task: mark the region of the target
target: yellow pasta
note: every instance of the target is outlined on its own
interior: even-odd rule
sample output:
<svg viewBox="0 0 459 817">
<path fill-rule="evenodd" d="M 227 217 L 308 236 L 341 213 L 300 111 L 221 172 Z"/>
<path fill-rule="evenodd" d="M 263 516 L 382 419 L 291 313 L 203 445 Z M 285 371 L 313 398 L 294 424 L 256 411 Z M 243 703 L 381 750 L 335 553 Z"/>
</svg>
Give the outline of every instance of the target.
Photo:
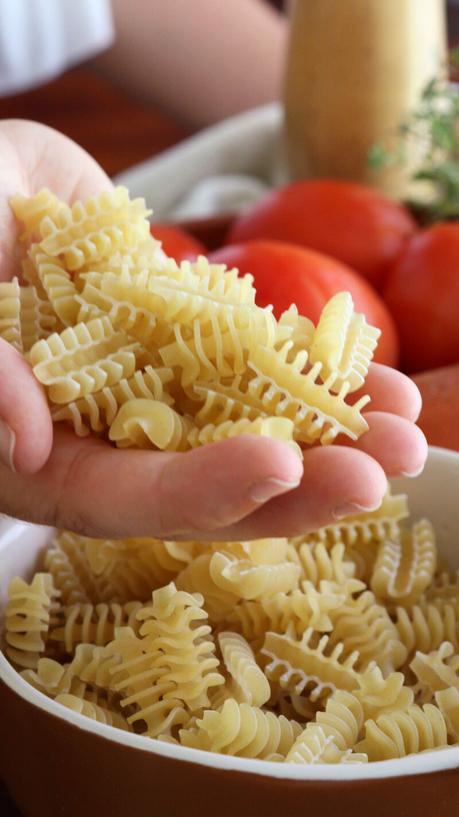
<svg viewBox="0 0 459 817">
<path fill-rule="evenodd" d="M 109 438 L 121 447 L 156 448 L 161 450 L 182 451 L 189 449 L 188 434 L 192 426 L 190 421 L 183 417 L 168 405 L 159 401 L 137 398 L 128 401 L 121 406 L 110 427 Z"/>
<path fill-rule="evenodd" d="M 448 735 L 453 743 L 459 743 L 459 690 L 455 687 L 442 690 L 435 693 L 435 701 L 445 719 L 447 728 Z"/>
<path fill-rule="evenodd" d="M 433 527 L 428 520 L 421 520 L 413 528 L 411 532 L 403 531 L 400 541 L 390 541 L 384 542 L 380 545 L 371 580 L 371 588 L 379 598 L 383 598 L 389 601 L 396 601 L 403 606 L 410 606 L 416 603 L 424 591 L 432 581 L 436 567 L 436 545 Z"/>
<path fill-rule="evenodd" d="M 367 762 L 368 758 L 365 753 L 355 753 L 350 750 L 342 751 L 336 745 L 332 737 L 327 735 L 323 727 L 316 724 L 310 724 L 299 737 L 286 757 L 286 762 L 304 764 L 323 764 L 352 763 L 352 762 L 361 763 Z"/>
<path fill-rule="evenodd" d="M 436 692 L 450 688 L 455 688 L 459 693 L 459 656 L 455 655 L 454 646 L 449 642 L 443 642 L 436 651 L 425 653 L 417 652 L 409 665 L 417 681 L 416 686 L 417 698 L 423 702 L 431 702 Z"/>
<path fill-rule="evenodd" d="M 438 648 L 443 641 L 452 642 L 457 649 L 459 645 L 459 610 L 453 604 L 437 602 L 414 606 L 408 609 L 398 607 L 396 613 L 396 624 L 400 638 L 406 647 L 409 655 L 416 651 L 427 652 Z"/>
<path fill-rule="evenodd" d="M 207 710 L 197 722 L 195 727 L 180 730 L 180 743 L 185 746 L 236 756 L 275 760 L 283 760 L 301 729 L 298 723 L 251 706 L 247 703 L 238 703 L 233 699 L 227 699 L 220 712 Z"/>
<path fill-rule="evenodd" d="M 350 391 L 355 391 L 363 385 L 380 335 L 380 330 L 368 325 L 363 315 L 354 313 L 354 306 L 350 293 L 344 292 L 333 296 L 323 309 L 310 347 L 309 356 L 311 364 L 321 364 L 320 376 L 325 381 L 331 376 L 338 376 L 332 390 L 339 390 L 346 381 L 350 386 Z"/>
<path fill-rule="evenodd" d="M 295 589 L 298 585 L 300 571 L 296 565 L 290 562 L 284 562 L 273 565 L 255 565 L 248 560 L 233 559 L 229 554 L 221 552 L 215 552 L 211 558 L 209 567 L 210 575 L 216 585 L 224 590 L 234 593 L 238 598 L 247 599 L 255 599 L 262 596 L 269 596 L 279 593 L 288 592 Z"/>
<path fill-rule="evenodd" d="M 334 763 L 367 762 L 368 757 L 364 754 L 356 754 L 351 751 L 357 743 L 364 721 L 364 712 L 361 704 L 354 694 L 340 690 L 328 697 L 324 712 L 319 711 L 314 721 L 308 724 L 305 729 L 295 742 L 286 758 L 287 762 L 307 764 L 319 763 Z"/>
<path fill-rule="evenodd" d="M 22 223 L 24 230 L 20 237 L 20 241 L 26 241 L 32 237 L 38 237 L 41 222 L 46 217 L 53 219 L 60 213 L 65 212 L 69 213 L 69 207 L 61 201 L 48 188 L 43 188 L 32 197 L 28 197 L 21 194 L 18 194 L 10 198 L 10 205 L 12 210 L 18 221 Z"/>
<path fill-rule="evenodd" d="M 49 304 L 41 298 L 33 286 L 20 287 L 17 277 L 10 282 L 0 284 L 0 337 L 7 341 L 22 353 L 28 352 L 35 343 L 42 338 L 46 338 L 56 328 L 57 320 Z"/>
<path fill-rule="evenodd" d="M 252 650 L 249 645 L 241 635 L 228 631 L 222 631 L 217 638 L 226 670 L 233 680 L 232 689 L 236 694 L 232 695 L 240 703 L 244 702 L 254 706 L 260 707 L 269 700 L 271 693 L 269 682 L 261 669 L 257 664 Z"/>
<path fill-rule="evenodd" d="M 358 751 L 365 752 L 370 761 L 383 760 L 403 757 L 407 755 L 447 745 L 447 730 L 445 720 L 439 709 L 433 705 L 426 703 L 423 707 L 413 704 L 404 711 L 396 711 L 389 714 L 382 714 L 374 720 L 370 719 L 365 722 L 365 737 L 357 746 Z"/>
<path fill-rule="evenodd" d="M 239 599 L 238 595 L 230 590 L 225 590 L 216 584 L 210 573 L 210 564 L 213 557 L 213 553 L 202 553 L 189 564 L 177 577 L 176 582 L 177 588 L 192 593 L 200 593 L 204 599 L 204 608 L 208 613 L 210 621 L 214 623 L 224 619 L 233 608 Z"/>
<path fill-rule="evenodd" d="M 142 605 L 138 600 L 122 605 L 101 603 L 95 606 L 88 604 L 76 604 L 61 609 L 49 633 L 49 642 L 56 642 L 68 654 L 73 654 L 76 644 L 91 643 L 97 646 L 105 645 L 113 640 L 115 629 L 122 626 L 128 626 L 136 630 L 139 626 L 136 615 Z"/>
<path fill-rule="evenodd" d="M 44 654 L 50 623 L 50 612 L 56 593 L 50 574 L 36 573 L 30 585 L 18 577 L 11 581 L 8 590 L 9 599 L 6 607 L 5 622 L 6 654 L 17 666 L 33 669 L 37 667 L 40 656 Z"/>
<path fill-rule="evenodd" d="M 371 719 L 381 714 L 390 714 L 397 711 L 404 711 L 414 702 L 414 693 L 413 689 L 405 685 L 405 678 L 402 672 L 391 672 L 385 678 L 378 665 L 371 665 L 365 672 L 360 675 L 359 684 L 359 689 L 353 693 L 362 705 L 365 719 Z"/>
<path fill-rule="evenodd" d="M 73 711 L 104 724 L 118 728 L 123 730 L 130 731 L 129 725 L 120 714 L 112 709 L 108 709 L 77 696 L 70 694 L 61 693 L 55 698 L 56 702 Z"/>
</svg>

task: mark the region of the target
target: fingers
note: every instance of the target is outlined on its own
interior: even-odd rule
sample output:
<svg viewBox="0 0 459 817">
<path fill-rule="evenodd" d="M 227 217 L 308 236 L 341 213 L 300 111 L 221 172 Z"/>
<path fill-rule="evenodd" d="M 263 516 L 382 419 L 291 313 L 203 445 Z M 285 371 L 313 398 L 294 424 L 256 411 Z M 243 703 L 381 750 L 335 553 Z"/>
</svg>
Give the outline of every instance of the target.
<svg viewBox="0 0 459 817">
<path fill-rule="evenodd" d="M 381 364 L 372 363 L 363 388 L 351 396 L 356 400 L 363 394 L 371 394 L 371 411 L 383 411 L 398 415 L 414 422 L 419 416 L 422 405 L 421 396 L 419 390 L 412 380 L 398 371 Z"/>
<path fill-rule="evenodd" d="M 52 456 L 36 478 L 11 474 L 8 480 L 0 469 L 3 498 L 0 502 L 0 510 L 33 521 L 70 529 L 94 537 L 156 536 L 162 538 L 189 535 L 190 531 L 210 532 L 232 524 L 258 508 L 272 497 L 292 489 L 301 479 L 302 465 L 296 453 L 284 444 L 267 438 L 243 437 L 200 448 L 184 454 L 173 454 L 132 450 L 119 451 L 94 438 L 79 439 L 66 429 L 56 428 Z"/>
<path fill-rule="evenodd" d="M 415 424 L 404 418 L 390 413 L 372 411 L 364 415 L 369 425 L 369 430 L 357 441 L 352 443 L 352 447 L 364 452 L 374 458 L 383 468 L 388 477 L 392 477 L 401 475 L 414 477 L 422 471 L 426 460 L 428 451 L 427 442 L 423 433 Z"/>
<path fill-rule="evenodd" d="M 232 526 L 214 531 L 213 540 L 240 541 L 269 537 L 298 535 L 334 522 L 343 516 L 375 509 L 381 502 L 387 487 L 386 477 L 380 465 L 364 452 L 339 446 L 310 448 L 304 452 L 303 477 L 299 487 L 270 501 L 261 508 Z"/>
<path fill-rule="evenodd" d="M 24 359 L 11 345 L 0 339 L 0 460 L 9 468 L 24 474 L 32 474 L 42 468 L 50 453 L 52 442 L 52 423 L 45 396 L 41 386 L 34 377 L 30 367 Z"/>
</svg>

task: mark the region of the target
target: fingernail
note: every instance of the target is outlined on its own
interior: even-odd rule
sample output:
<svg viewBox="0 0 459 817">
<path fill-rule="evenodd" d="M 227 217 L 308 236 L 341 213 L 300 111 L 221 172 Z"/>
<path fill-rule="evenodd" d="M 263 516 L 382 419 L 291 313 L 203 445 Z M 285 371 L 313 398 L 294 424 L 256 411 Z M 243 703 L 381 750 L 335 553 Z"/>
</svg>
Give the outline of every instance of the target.
<svg viewBox="0 0 459 817">
<path fill-rule="evenodd" d="M 299 485 L 300 480 L 286 481 L 271 478 L 256 484 L 252 488 L 250 494 L 252 500 L 258 503 L 264 503 L 272 498 L 295 488 Z"/>
<path fill-rule="evenodd" d="M 0 460 L 13 471 L 15 470 L 14 465 L 14 453 L 16 438 L 14 433 L 5 422 L 0 419 Z"/>
<path fill-rule="evenodd" d="M 402 476 L 409 478 L 413 478 L 419 476 L 423 471 L 425 467 L 425 463 L 424 463 L 414 471 L 402 471 L 400 472 Z"/>
<path fill-rule="evenodd" d="M 356 503 L 350 503 L 344 504 L 332 510 L 332 514 L 333 518 L 337 520 L 353 515 L 364 513 L 368 513 L 377 510 L 381 504 L 381 500 L 379 502 L 370 506 L 364 506 L 360 504 Z"/>
</svg>

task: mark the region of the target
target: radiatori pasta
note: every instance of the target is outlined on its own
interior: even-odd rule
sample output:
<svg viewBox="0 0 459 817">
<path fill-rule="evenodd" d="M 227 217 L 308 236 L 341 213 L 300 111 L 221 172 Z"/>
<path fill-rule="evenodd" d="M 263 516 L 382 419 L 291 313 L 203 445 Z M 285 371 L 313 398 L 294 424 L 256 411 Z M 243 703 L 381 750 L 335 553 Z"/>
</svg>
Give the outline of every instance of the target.
<svg viewBox="0 0 459 817">
<path fill-rule="evenodd" d="M 40 570 L 29 582 L 20 576 L 11 581 L 5 619 L 5 653 L 26 682 L 59 704 L 104 725 L 191 748 L 249 758 L 300 764 L 368 763 L 459 743 L 459 578 L 438 565 L 435 532 L 427 519 L 408 527 L 406 496 L 388 494 L 377 511 L 350 517 L 301 537 L 241 542 L 177 542 L 154 539 L 95 540 L 61 530 L 46 552 Z M 0 335 L 26 357 L 46 390 L 53 421 L 68 423 L 79 437 L 94 433 L 116 446 L 183 451 L 246 433 L 281 439 L 301 455 L 305 445 L 333 443 L 340 434 L 355 440 L 368 429 L 362 410 L 370 398 L 351 398 L 363 386 L 379 333 L 355 312 L 350 294 L 341 292 L 329 301 L 316 327 L 292 305 L 277 321 L 269 308 L 257 307 L 253 278 L 201 259 L 177 265 L 151 236 L 145 204 L 121 188 L 70 208 L 45 189 L 32 198 L 15 197 L 11 206 L 21 226 L 22 276 L 0 286 Z"/>
</svg>

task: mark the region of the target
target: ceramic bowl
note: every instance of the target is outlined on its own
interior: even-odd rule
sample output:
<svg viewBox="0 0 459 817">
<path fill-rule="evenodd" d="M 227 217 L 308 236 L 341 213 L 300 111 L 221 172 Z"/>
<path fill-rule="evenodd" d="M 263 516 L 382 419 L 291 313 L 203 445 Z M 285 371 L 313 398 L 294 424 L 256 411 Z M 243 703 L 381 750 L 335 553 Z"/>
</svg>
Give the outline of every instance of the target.
<svg viewBox="0 0 459 817">
<path fill-rule="evenodd" d="M 83 817 L 215 817 L 267 817 L 280 814 L 319 817 L 452 817 L 459 810 L 459 746 L 398 759 L 362 765 L 324 765 L 300 766 L 216 755 L 159 742 L 97 723 L 65 709 L 27 685 L 0 654 L 0 773 L 25 817 Z M 394 488 L 408 492 L 413 519 L 427 514 L 436 526 L 441 552 L 455 568 L 459 566 L 459 454 L 441 449 L 431 449 L 426 470 L 417 480 L 397 480 Z M 21 523 L 0 521 L 0 604 L 4 607 L 8 582 L 13 575 L 31 576 L 50 535 L 50 530 Z"/>
</svg>

